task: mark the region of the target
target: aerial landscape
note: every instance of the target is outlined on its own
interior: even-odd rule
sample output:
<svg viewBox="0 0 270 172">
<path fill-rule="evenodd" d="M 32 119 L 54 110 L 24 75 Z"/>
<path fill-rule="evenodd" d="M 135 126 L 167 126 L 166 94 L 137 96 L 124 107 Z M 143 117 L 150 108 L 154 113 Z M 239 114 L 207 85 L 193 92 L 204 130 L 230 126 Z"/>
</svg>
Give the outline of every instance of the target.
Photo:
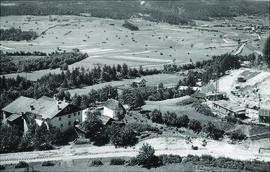
<svg viewBox="0 0 270 172">
<path fill-rule="evenodd" d="M 270 172 L 270 0 L 107 0 L 103 1 L 93 0 L 32 0 L 5 0 L 0 2 L 0 133 L 0 171 L 10 171 L 14 172 L 29 171 L 44 172 L 125 171 L 129 172 L 146 171 L 199 172 L 217 171 Z"/>
</svg>

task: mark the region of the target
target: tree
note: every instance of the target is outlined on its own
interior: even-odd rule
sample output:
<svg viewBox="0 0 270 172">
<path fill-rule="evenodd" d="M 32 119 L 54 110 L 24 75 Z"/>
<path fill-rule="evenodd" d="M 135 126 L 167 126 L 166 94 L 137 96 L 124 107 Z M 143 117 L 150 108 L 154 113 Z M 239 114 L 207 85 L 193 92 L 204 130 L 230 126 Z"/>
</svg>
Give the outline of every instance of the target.
<svg viewBox="0 0 270 172">
<path fill-rule="evenodd" d="M 126 63 L 125 62 L 122 66 L 122 71 L 121 71 L 123 76 L 126 76 L 128 73 L 128 67 Z"/>
<path fill-rule="evenodd" d="M 151 118 L 152 122 L 161 123 L 163 123 L 162 117 L 162 113 L 157 109 L 154 109 L 151 114 Z"/>
<path fill-rule="evenodd" d="M 147 168 L 156 167 L 160 165 L 161 165 L 161 163 L 158 157 L 156 156 L 155 155 L 155 149 L 150 145 L 146 143 L 147 144 L 142 144 L 144 145 L 140 148 L 139 153 L 136 158 L 138 162 L 138 165 L 142 165 L 142 166 Z"/>
<path fill-rule="evenodd" d="M 202 128 L 202 127 L 199 121 L 195 120 L 196 119 L 191 119 L 188 124 L 188 128 L 196 132 L 200 132 Z"/>
<path fill-rule="evenodd" d="M 48 129 L 47 124 L 44 123 L 46 122 L 42 122 L 41 126 L 36 125 L 36 127 L 34 137 L 34 141 L 35 147 L 39 148 L 42 144 L 51 143 L 50 137 L 50 133 Z"/>
<path fill-rule="evenodd" d="M 2 124 L 0 130 L 1 135 L 0 140 L 0 153 L 4 153 L 16 151 L 19 144 L 20 143 L 21 135 L 18 129 L 18 128 L 11 126 L 6 125 L 8 124 Z"/>
<path fill-rule="evenodd" d="M 264 54 L 263 58 L 265 62 L 268 66 L 269 68 L 270 66 L 270 37 L 269 35 L 265 43 L 263 51 L 263 56 Z"/>
<path fill-rule="evenodd" d="M 100 119 L 100 115 L 101 115 L 100 111 L 87 111 L 86 113 L 87 117 L 85 121 L 85 125 L 86 127 L 87 133 L 86 137 L 91 139 L 91 141 L 95 141 L 100 140 L 100 135 L 103 134 L 104 130 L 104 127 L 101 120 Z"/>
</svg>

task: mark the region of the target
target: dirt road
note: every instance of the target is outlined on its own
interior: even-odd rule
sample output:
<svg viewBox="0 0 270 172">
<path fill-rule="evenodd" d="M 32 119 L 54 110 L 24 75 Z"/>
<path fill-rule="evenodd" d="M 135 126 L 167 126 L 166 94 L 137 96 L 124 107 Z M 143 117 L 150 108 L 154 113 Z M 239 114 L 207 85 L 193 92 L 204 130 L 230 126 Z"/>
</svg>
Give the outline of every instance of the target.
<svg viewBox="0 0 270 172">
<path fill-rule="evenodd" d="M 223 142 L 208 140 L 206 147 L 201 146 L 202 139 L 194 139 L 192 143 L 186 144 L 184 139 L 171 137 L 168 138 L 162 137 L 157 138 L 149 139 L 139 143 L 135 147 L 121 148 L 116 148 L 113 146 L 104 146 L 100 147 L 89 145 L 71 145 L 60 148 L 62 149 L 48 151 L 44 151 L 24 152 L 16 153 L 0 154 L 0 164 L 6 164 L 17 163 L 22 160 L 29 162 L 33 162 L 53 160 L 68 160 L 86 158 L 118 157 L 123 156 L 128 156 L 130 157 L 138 155 L 139 149 L 144 143 L 148 143 L 154 147 L 156 151 L 156 155 L 165 154 L 177 154 L 183 156 L 190 154 L 195 155 L 209 154 L 215 157 L 227 157 L 235 159 L 246 160 L 251 160 L 255 159 L 259 160 L 270 161 L 270 153 L 258 154 L 258 146 L 254 145 L 251 143 L 243 145 L 234 145 Z M 191 147 L 192 144 L 199 147 L 199 150 L 192 150 Z"/>
</svg>

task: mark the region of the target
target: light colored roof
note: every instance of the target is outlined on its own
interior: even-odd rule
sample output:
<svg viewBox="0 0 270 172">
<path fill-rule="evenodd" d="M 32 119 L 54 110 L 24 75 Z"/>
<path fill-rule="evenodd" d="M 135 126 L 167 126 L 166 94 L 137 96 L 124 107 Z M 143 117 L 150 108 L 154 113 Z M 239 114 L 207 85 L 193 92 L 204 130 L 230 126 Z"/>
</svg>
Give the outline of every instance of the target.
<svg viewBox="0 0 270 172">
<path fill-rule="evenodd" d="M 2 109 L 2 111 L 8 112 L 10 113 L 14 113 L 21 114 L 22 112 L 24 113 L 28 111 L 29 111 L 30 107 L 30 105 L 36 101 L 35 99 L 30 98 L 22 96 L 19 97 L 15 100 Z"/>
<path fill-rule="evenodd" d="M 121 106 L 121 102 L 120 104 L 117 100 L 113 99 L 108 99 L 104 104 L 103 106 L 107 107 L 107 108 L 115 110 L 116 109 L 123 108 L 124 109 L 122 105 Z"/>
<path fill-rule="evenodd" d="M 109 120 L 113 119 L 109 117 L 104 115 L 101 115 L 100 118 L 101 122 L 102 120 L 103 125 L 106 125 L 109 121 Z"/>
<path fill-rule="evenodd" d="M 34 109 L 29 112 L 37 114 L 42 115 L 42 118 L 46 119 L 47 118 L 53 118 L 55 116 L 70 104 L 62 101 L 58 101 L 52 98 L 46 97 L 47 96 L 43 96 L 37 100 L 32 104 L 34 108 Z M 60 102 L 62 103 L 59 103 Z"/>
<path fill-rule="evenodd" d="M 207 85 L 201 88 L 200 93 L 205 93 L 205 94 L 210 92 L 214 92 L 216 89 L 216 83 L 214 81 L 210 81 Z"/>
<path fill-rule="evenodd" d="M 139 82 L 145 81 L 145 82 L 147 81 L 143 78 L 137 78 L 133 81 L 136 82 L 138 83 Z"/>
<path fill-rule="evenodd" d="M 23 115 L 17 114 L 14 114 L 10 115 L 8 118 L 7 116 L 7 120 L 11 122 L 21 117 Z"/>
<path fill-rule="evenodd" d="M 213 103 L 224 108 L 237 113 L 237 112 L 244 111 L 245 111 L 245 107 L 242 107 L 237 104 L 227 101 L 223 100 L 217 100 L 219 101 L 214 101 Z"/>
</svg>

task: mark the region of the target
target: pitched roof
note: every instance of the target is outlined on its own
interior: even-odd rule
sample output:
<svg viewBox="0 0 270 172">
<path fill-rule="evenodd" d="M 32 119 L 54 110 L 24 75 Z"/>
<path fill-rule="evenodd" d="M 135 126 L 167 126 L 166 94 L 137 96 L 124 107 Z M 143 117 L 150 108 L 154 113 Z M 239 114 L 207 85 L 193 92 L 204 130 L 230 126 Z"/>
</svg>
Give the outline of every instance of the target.
<svg viewBox="0 0 270 172">
<path fill-rule="evenodd" d="M 216 91 L 216 82 L 212 81 L 210 81 L 207 85 L 201 88 L 200 93 L 205 93 L 206 94 L 207 93 Z"/>
<path fill-rule="evenodd" d="M 2 111 L 3 111 L 11 113 L 15 113 L 19 114 L 23 112 L 24 113 L 28 111 L 30 107 L 30 105 L 36 101 L 35 99 L 29 98 L 27 97 L 21 96 L 15 100 L 2 109 Z"/>
<path fill-rule="evenodd" d="M 106 125 L 109 121 L 109 120 L 113 119 L 109 117 L 104 115 L 101 115 L 100 118 L 101 122 L 102 120 L 103 125 Z"/>
<path fill-rule="evenodd" d="M 121 103 L 120 104 L 117 100 L 113 99 L 109 99 L 102 105 L 110 109 L 116 109 L 123 108 L 124 109 Z"/>
<path fill-rule="evenodd" d="M 7 118 L 8 121 L 12 122 L 17 119 L 21 117 L 23 115 L 19 114 L 13 114 L 8 117 Z"/>
<path fill-rule="evenodd" d="M 243 111 L 245 111 L 245 107 L 239 106 L 239 105 L 232 102 L 227 101 L 223 100 L 217 100 L 219 101 L 214 101 L 213 103 L 226 109 L 237 113 Z"/>
<path fill-rule="evenodd" d="M 84 120 L 84 122 L 82 122 L 79 124 L 75 125 L 75 128 L 80 130 L 81 132 L 86 133 L 87 133 L 87 124 Z M 113 119 L 112 118 L 102 115 L 100 115 L 99 118 L 104 126 L 105 125 L 109 122 L 109 120 Z"/>
<path fill-rule="evenodd" d="M 143 78 L 137 78 L 133 81 L 137 83 L 144 81 L 145 82 L 147 81 Z"/>
<path fill-rule="evenodd" d="M 42 96 L 42 97 L 35 101 L 32 105 L 34 109 L 29 112 L 37 114 L 42 115 L 42 117 L 46 119 L 47 118 L 53 118 L 55 116 L 70 104 L 62 101 L 60 104 L 60 101 L 55 100 L 55 99 L 44 96 Z"/>
</svg>

